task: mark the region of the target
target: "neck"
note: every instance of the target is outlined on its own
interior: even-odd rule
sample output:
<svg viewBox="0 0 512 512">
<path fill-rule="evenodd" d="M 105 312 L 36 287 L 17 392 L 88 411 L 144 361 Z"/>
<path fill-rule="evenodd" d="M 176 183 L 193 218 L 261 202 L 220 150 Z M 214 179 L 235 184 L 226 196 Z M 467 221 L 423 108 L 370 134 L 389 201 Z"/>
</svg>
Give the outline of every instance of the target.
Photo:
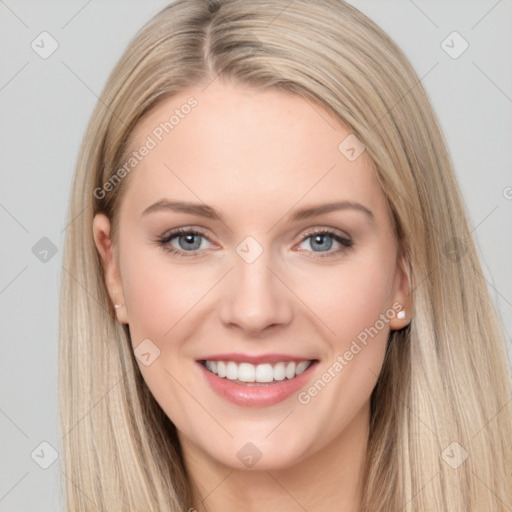
<svg viewBox="0 0 512 512">
<path fill-rule="evenodd" d="M 279 510 L 283 512 L 339 510 L 345 512 L 359 512 L 362 495 L 363 476 L 367 445 L 369 422 L 369 407 L 364 407 L 342 432 L 330 442 L 314 453 L 304 458 L 298 458 L 298 462 L 290 467 L 265 470 L 233 468 L 220 463 L 210 457 L 180 433 L 180 437 L 188 473 L 197 488 L 194 509 L 200 512 L 254 512 L 264 510 Z"/>
</svg>

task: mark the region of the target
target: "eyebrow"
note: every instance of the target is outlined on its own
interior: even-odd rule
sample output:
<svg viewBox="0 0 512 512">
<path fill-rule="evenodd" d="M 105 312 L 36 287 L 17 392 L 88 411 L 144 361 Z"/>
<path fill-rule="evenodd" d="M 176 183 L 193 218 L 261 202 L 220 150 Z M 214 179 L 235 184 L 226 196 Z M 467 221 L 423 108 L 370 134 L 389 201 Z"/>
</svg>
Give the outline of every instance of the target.
<svg viewBox="0 0 512 512">
<path fill-rule="evenodd" d="M 373 212 L 362 204 L 355 202 L 346 200 L 342 200 L 303 208 L 292 212 L 288 217 L 288 221 L 297 221 L 306 219 L 334 211 L 341 210 L 354 210 L 364 213 L 373 222 L 375 218 Z M 211 207 L 204 204 L 162 199 L 151 205 L 142 212 L 143 217 L 153 212 L 164 211 L 172 211 L 186 213 L 203 217 L 222 221 L 221 216 Z"/>
</svg>

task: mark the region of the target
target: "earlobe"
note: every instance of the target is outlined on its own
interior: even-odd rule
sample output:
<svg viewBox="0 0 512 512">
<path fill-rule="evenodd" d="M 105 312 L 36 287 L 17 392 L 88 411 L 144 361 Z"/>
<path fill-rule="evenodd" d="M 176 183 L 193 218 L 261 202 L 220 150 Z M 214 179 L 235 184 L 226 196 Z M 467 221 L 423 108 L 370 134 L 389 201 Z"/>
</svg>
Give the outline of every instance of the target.
<svg viewBox="0 0 512 512">
<path fill-rule="evenodd" d="M 390 321 L 390 330 L 396 330 L 401 329 L 405 327 L 410 323 L 412 315 L 412 302 L 410 294 L 410 266 L 403 256 L 400 256 L 398 263 L 395 286 L 395 291 L 393 299 L 393 310 L 395 311 L 395 315 Z"/>
<path fill-rule="evenodd" d="M 93 233 L 95 244 L 101 259 L 105 281 L 105 285 L 113 307 L 118 320 L 123 323 L 127 323 L 125 303 L 120 272 L 118 266 L 113 249 L 113 243 L 110 234 L 110 220 L 104 213 L 97 213 L 93 220 Z"/>
</svg>

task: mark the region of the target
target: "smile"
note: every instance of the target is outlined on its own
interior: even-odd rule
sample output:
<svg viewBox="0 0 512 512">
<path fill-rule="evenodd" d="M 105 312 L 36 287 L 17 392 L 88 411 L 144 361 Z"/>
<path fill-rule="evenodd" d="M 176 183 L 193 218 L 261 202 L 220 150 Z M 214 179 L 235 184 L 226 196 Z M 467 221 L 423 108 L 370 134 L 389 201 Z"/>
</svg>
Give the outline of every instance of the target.
<svg viewBox="0 0 512 512">
<path fill-rule="evenodd" d="M 302 361 L 297 363 L 292 361 L 284 362 L 278 362 L 274 364 L 266 363 L 255 365 L 247 362 L 237 363 L 233 361 L 213 361 L 207 360 L 201 362 L 207 370 L 218 377 L 222 378 L 242 384 L 250 384 L 252 383 L 265 384 L 282 381 L 286 379 L 290 380 L 306 371 L 313 361 Z"/>
<path fill-rule="evenodd" d="M 203 359 L 195 362 L 200 370 L 207 385 L 220 397 L 239 406 L 246 407 L 268 407 L 284 401 L 296 394 L 308 384 L 316 373 L 319 363 L 317 359 L 312 360 L 292 361 L 254 364 L 244 361 L 239 363 L 232 361 L 218 359 L 214 360 Z"/>
</svg>

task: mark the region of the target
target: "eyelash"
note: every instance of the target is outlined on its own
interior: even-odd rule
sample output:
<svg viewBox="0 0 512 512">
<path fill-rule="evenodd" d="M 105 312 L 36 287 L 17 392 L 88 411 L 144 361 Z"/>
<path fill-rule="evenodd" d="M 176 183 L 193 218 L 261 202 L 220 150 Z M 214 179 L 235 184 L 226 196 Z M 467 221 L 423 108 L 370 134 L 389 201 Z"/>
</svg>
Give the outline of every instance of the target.
<svg viewBox="0 0 512 512">
<path fill-rule="evenodd" d="M 189 235 L 201 236 L 202 237 L 208 239 L 203 233 L 189 228 L 179 228 L 157 239 L 156 242 L 167 252 L 181 258 L 191 258 L 202 257 L 197 254 L 195 254 L 190 251 L 191 254 L 187 254 L 188 251 L 181 251 L 169 245 L 170 241 L 178 236 Z M 353 248 L 354 244 L 352 240 L 338 236 L 335 232 L 324 229 L 316 229 L 305 233 L 301 243 L 315 235 L 326 235 L 341 244 L 342 247 L 334 251 L 330 251 L 326 254 L 316 253 L 316 256 L 309 256 L 313 258 L 328 258 L 345 252 Z M 313 251 L 305 251 L 308 252 L 315 252 Z"/>
</svg>

